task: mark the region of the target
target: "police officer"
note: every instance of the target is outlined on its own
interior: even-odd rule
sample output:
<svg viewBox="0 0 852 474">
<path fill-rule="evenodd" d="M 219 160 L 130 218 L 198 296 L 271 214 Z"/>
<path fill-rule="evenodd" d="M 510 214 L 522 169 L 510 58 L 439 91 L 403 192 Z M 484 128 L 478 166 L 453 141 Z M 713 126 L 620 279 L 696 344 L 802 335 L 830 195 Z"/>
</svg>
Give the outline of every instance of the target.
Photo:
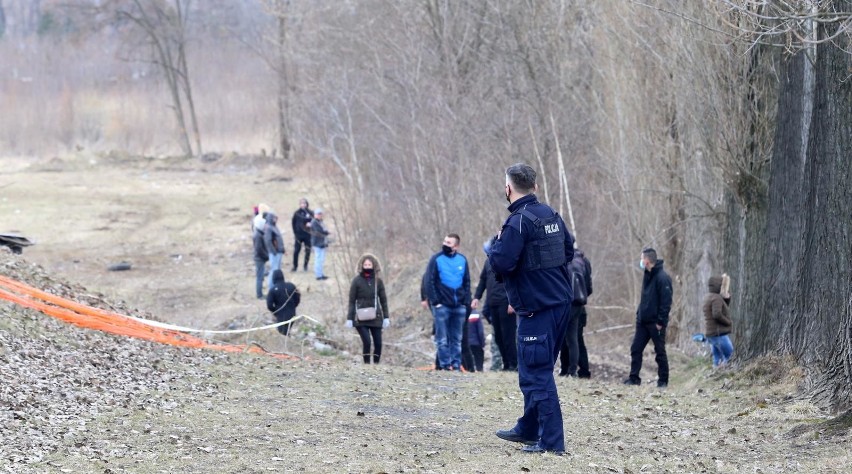
<svg viewBox="0 0 852 474">
<path fill-rule="evenodd" d="M 492 269 L 503 279 L 510 304 L 518 316 L 517 336 L 519 385 L 524 397 L 524 412 L 512 429 L 496 431 L 496 435 L 502 439 L 526 444 L 524 452 L 543 452 L 564 453 L 564 437 L 562 416 L 553 372 L 556 358 L 566 333 L 572 296 L 572 292 L 567 264 L 573 260 L 573 238 L 561 217 L 550 207 L 539 202 L 534 193 L 536 189 L 536 171 L 526 164 L 518 163 L 507 168 L 505 193 L 511 213 L 492 244 L 489 259 Z"/>
</svg>

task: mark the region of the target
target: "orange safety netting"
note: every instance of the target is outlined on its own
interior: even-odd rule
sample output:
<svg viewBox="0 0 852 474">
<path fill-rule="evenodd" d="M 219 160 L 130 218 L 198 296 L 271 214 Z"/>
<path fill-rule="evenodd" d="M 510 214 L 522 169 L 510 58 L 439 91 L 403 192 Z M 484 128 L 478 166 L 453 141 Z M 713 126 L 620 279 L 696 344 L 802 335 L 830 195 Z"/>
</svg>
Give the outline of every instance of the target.
<svg viewBox="0 0 852 474">
<path fill-rule="evenodd" d="M 43 291 L 7 277 L 0 275 L 0 298 L 43 313 L 82 328 L 93 329 L 113 334 L 127 336 L 177 346 L 221 350 L 231 352 L 249 352 L 266 354 L 280 358 L 293 358 L 289 355 L 268 353 L 256 346 L 217 344 L 211 344 L 200 338 L 178 331 L 148 325 L 121 314 L 87 306 Z"/>
</svg>

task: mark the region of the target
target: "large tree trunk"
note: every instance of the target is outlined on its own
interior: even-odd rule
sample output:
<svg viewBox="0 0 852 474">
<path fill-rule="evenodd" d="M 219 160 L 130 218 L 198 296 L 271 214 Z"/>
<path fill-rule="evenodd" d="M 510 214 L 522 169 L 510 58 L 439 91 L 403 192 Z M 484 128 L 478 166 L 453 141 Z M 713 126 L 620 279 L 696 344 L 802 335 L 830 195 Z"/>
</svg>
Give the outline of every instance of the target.
<svg viewBox="0 0 852 474">
<path fill-rule="evenodd" d="M 837 39 L 801 51 L 783 62 L 777 122 L 769 183 L 769 204 L 765 232 L 753 237 L 762 240 L 762 255 L 755 256 L 751 280 L 763 282 L 745 290 L 755 293 L 744 301 L 743 312 L 754 316 L 745 323 L 746 342 L 739 346 L 747 357 L 775 353 L 791 354 L 809 371 L 810 393 L 831 409 L 841 410 L 852 406 L 852 247 L 849 240 L 852 233 L 852 193 L 848 184 L 852 181 L 852 82 L 848 78 L 852 63 L 849 39 L 842 35 Z M 817 37 L 827 38 L 832 32 L 823 30 Z M 851 2 L 838 2 L 848 9 Z"/>
<path fill-rule="evenodd" d="M 795 319 L 782 341 L 784 349 L 801 355 L 800 360 L 805 367 L 813 367 L 816 371 L 813 390 L 818 399 L 839 410 L 852 407 L 852 239 L 852 189 L 852 82 L 849 77 L 852 66 L 852 56 L 848 52 L 852 43 L 842 34 L 837 44 L 825 43 L 817 47 L 814 106 L 803 186 L 804 213 L 801 217 L 803 226 L 801 265 L 794 306 Z M 839 2 L 845 11 L 852 9 L 852 2 Z M 828 37 L 833 31 L 822 31 L 821 37 Z"/>
</svg>

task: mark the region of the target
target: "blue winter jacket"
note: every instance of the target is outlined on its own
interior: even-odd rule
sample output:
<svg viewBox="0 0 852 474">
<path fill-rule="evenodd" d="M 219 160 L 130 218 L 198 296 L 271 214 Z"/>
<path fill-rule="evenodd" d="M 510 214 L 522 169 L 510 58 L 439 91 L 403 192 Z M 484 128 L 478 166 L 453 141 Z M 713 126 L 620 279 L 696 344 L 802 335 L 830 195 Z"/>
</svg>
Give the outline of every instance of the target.
<svg viewBox="0 0 852 474">
<path fill-rule="evenodd" d="M 535 226 L 532 221 L 518 211 L 525 209 L 540 218 L 550 218 L 556 213 L 552 208 L 539 202 L 533 193 L 517 200 L 508 207 L 511 214 L 504 223 L 499 236 L 492 244 L 489 259 L 491 267 L 503 280 L 509 301 L 518 314 L 525 315 L 563 304 L 568 304 L 573 300 L 568 264 L 572 261 L 574 252 L 573 248 L 574 240 L 561 218 L 558 219 L 559 229 L 564 235 L 565 264 L 557 267 L 534 270 L 523 270 L 524 264 L 523 258 L 525 246 L 533 240 Z"/>
<path fill-rule="evenodd" d="M 424 278 L 425 292 L 431 306 L 435 306 L 440 304 L 449 307 L 468 306 L 471 300 L 470 295 L 470 280 L 469 269 L 466 258 L 458 252 L 449 257 L 441 253 L 435 254 L 430 260 Z"/>
</svg>

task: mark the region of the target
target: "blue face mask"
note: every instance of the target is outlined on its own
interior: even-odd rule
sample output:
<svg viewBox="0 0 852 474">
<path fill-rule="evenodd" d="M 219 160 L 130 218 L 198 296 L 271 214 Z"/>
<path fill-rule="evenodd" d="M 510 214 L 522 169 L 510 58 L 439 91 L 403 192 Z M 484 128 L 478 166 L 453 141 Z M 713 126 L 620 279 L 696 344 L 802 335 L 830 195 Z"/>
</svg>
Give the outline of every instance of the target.
<svg viewBox="0 0 852 474">
<path fill-rule="evenodd" d="M 644 270 L 645 268 L 644 259 L 641 259 L 640 257 L 639 265 L 638 265 L 640 269 Z"/>
</svg>

